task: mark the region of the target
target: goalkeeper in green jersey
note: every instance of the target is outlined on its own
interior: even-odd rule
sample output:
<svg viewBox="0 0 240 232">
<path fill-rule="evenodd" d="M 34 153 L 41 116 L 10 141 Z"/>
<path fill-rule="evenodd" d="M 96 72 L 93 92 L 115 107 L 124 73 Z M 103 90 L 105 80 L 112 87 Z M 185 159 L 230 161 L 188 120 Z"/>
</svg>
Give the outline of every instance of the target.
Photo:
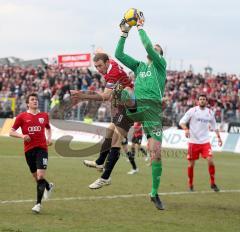
<svg viewBox="0 0 240 232">
<path fill-rule="evenodd" d="M 134 89 L 136 109 L 134 113 L 132 109 L 128 111 L 128 116 L 134 120 L 142 123 L 144 131 L 147 136 L 152 163 L 152 189 L 150 194 L 151 200 L 155 205 L 157 209 L 163 210 L 164 207 L 158 195 L 158 191 L 160 184 L 160 179 L 162 172 L 161 152 L 162 132 L 162 100 L 164 92 L 166 77 L 166 62 L 163 56 L 162 48 L 158 44 L 153 46 L 149 38 L 143 29 L 144 17 L 142 12 L 140 12 L 137 24 L 138 34 L 147 53 L 148 62 L 146 63 L 135 59 L 124 53 L 124 45 L 131 27 L 126 23 L 124 19 L 121 22 L 120 27 L 122 34 L 118 43 L 115 53 L 116 58 L 123 64 L 133 71 L 136 77 Z M 126 96 L 126 93 L 122 94 Z"/>
</svg>

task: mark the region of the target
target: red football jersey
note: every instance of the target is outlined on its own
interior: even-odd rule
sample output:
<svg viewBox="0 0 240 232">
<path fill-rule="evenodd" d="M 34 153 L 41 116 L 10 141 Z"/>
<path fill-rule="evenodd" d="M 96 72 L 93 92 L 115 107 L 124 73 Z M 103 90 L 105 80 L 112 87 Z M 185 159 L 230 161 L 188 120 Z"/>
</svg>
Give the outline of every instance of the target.
<svg viewBox="0 0 240 232">
<path fill-rule="evenodd" d="M 133 127 L 134 131 L 133 133 L 133 137 L 141 137 L 143 135 L 143 131 L 142 126 L 140 122 L 135 122 Z"/>
<path fill-rule="evenodd" d="M 20 127 L 22 131 L 22 134 L 30 136 L 31 140 L 30 142 L 24 142 L 24 150 L 25 152 L 31 149 L 36 147 L 40 147 L 46 149 L 47 151 L 47 146 L 45 134 L 45 128 L 50 129 L 48 113 L 40 112 L 36 114 L 35 115 L 27 112 L 22 112 L 24 113 L 21 113 L 17 116 L 13 126 L 11 127 L 15 130 L 16 130 Z"/>
<path fill-rule="evenodd" d="M 106 88 L 114 88 L 114 84 L 115 84 L 118 82 L 123 85 L 124 88 L 127 87 L 133 88 L 133 84 L 131 80 L 123 69 L 118 63 L 113 60 L 110 59 L 110 65 L 107 71 L 107 75 L 106 73 L 104 76 L 106 83 Z"/>
</svg>

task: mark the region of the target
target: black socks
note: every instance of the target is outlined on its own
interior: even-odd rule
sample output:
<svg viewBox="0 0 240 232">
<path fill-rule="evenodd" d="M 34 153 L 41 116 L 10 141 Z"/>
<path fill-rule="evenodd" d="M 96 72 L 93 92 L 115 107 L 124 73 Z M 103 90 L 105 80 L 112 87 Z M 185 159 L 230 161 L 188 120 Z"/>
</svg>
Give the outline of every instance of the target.
<svg viewBox="0 0 240 232">
<path fill-rule="evenodd" d="M 135 153 L 129 151 L 128 153 L 127 151 L 127 155 L 129 160 L 131 164 L 133 169 L 136 170 L 137 169 L 134 157 L 135 155 Z"/>
<path fill-rule="evenodd" d="M 107 155 L 108 155 L 111 148 L 111 146 L 112 138 L 105 138 L 105 139 L 101 147 L 100 154 L 97 160 L 96 159 L 96 164 L 99 165 L 105 164 L 103 163 L 105 162 Z"/>
<path fill-rule="evenodd" d="M 37 181 L 37 204 L 41 203 L 44 191 L 46 187 L 46 183 L 45 179 L 41 179 Z"/>
<path fill-rule="evenodd" d="M 112 147 L 108 156 L 107 155 L 107 160 L 106 160 L 104 173 L 102 174 L 101 178 L 105 179 L 109 179 L 110 176 L 113 169 L 119 158 L 120 154 L 120 148 L 118 147 Z"/>
<path fill-rule="evenodd" d="M 145 149 L 141 147 L 140 150 L 144 155 L 145 156 L 147 156 L 147 153 Z"/>
<path fill-rule="evenodd" d="M 49 191 L 50 190 L 50 186 L 48 181 L 45 179 L 44 178 L 46 185 L 46 190 Z"/>
</svg>

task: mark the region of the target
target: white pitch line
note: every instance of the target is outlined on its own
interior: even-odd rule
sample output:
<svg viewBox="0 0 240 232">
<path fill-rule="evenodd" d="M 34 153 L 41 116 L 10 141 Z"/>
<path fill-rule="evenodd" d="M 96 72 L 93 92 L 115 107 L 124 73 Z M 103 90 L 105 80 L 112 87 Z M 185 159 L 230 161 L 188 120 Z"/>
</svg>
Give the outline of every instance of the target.
<svg viewBox="0 0 240 232">
<path fill-rule="evenodd" d="M 18 155 L 20 156 L 12 155 L 13 156 L 9 155 L 10 156 L 6 155 L 2 155 L 1 154 L 0 159 L 3 158 L 7 159 L 10 158 L 8 159 L 15 158 L 24 158 L 24 155 Z M 72 158 L 80 158 L 78 157 L 68 157 L 54 156 L 50 156 L 47 158 L 52 159 L 57 159 Z"/>
<path fill-rule="evenodd" d="M 54 198 L 47 200 L 50 201 L 69 201 L 78 200 L 82 201 L 87 200 L 96 200 L 109 199 L 126 198 L 141 197 L 145 197 L 149 195 L 147 194 L 129 194 L 125 195 L 117 195 L 101 196 L 81 197 L 72 197 L 58 198 Z M 163 196 L 180 195 L 206 194 L 211 194 L 215 193 L 216 194 L 220 194 L 213 191 L 196 191 L 194 192 L 171 192 L 159 193 L 159 195 Z M 33 199 L 28 199 L 26 200 L 10 200 L 0 201 L 0 204 L 6 204 L 19 203 L 33 202 L 37 201 Z M 220 193 L 240 193 L 240 189 L 236 190 L 221 190 Z"/>
<path fill-rule="evenodd" d="M 25 161 L 25 156 L 23 155 L 18 155 L 20 156 L 14 155 L 0 155 L 0 159 L 24 159 Z M 48 159 L 76 159 L 80 160 L 84 158 L 87 158 L 85 157 L 69 157 L 65 156 L 67 157 L 61 156 L 48 156 Z"/>
</svg>

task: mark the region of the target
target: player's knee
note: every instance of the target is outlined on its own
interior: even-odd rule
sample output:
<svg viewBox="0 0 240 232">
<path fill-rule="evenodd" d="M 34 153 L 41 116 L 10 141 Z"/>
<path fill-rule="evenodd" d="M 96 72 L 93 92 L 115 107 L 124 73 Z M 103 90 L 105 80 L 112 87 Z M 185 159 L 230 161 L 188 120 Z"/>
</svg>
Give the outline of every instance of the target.
<svg viewBox="0 0 240 232">
<path fill-rule="evenodd" d="M 209 167 L 210 165 L 214 165 L 214 163 L 212 159 L 209 159 L 208 162 Z"/>
<path fill-rule="evenodd" d="M 115 126 L 112 122 L 106 130 L 106 136 L 107 138 L 111 138 L 113 135 L 115 128 Z"/>
<path fill-rule="evenodd" d="M 155 150 L 150 150 L 150 155 L 152 160 L 156 161 L 160 161 L 161 159 L 161 153 Z"/>
<path fill-rule="evenodd" d="M 111 147 L 116 147 L 121 148 L 121 141 L 116 141 L 112 143 Z"/>
<path fill-rule="evenodd" d="M 188 167 L 194 167 L 195 163 L 195 161 L 191 160 L 189 160 Z"/>
<path fill-rule="evenodd" d="M 45 172 L 39 171 L 41 172 L 37 172 L 37 177 L 36 175 L 37 179 L 37 180 L 41 180 L 44 179 L 45 175 Z"/>
<path fill-rule="evenodd" d="M 111 145 L 111 147 L 119 147 L 120 148 L 121 147 L 122 139 L 121 138 L 119 139 L 113 139 Z"/>
<path fill-rule="evenodd" d="M 37 178 L 37 180 L 41 180 L 45 178 L 44 177 L 43 175 L 38 175 Z"/>
<path fill-rule="evenodd" d="M 128 155 L 129 159 L 134 159 L 135 155 L 134 153 L 130 152 L 128 152 Z"/>
<path fill-rule="evenodd" d="M 39 179 L 37 182 L 37 189 L 43 192 L 45 190 L 46 186 L 46 181 L 43 179 Z"/>
<path fill-rule="evenodd" d="M 135 153 L 135 148 L 133 147 L 131 147 L 131 152 L 134 153 Z"/>
</svg>

